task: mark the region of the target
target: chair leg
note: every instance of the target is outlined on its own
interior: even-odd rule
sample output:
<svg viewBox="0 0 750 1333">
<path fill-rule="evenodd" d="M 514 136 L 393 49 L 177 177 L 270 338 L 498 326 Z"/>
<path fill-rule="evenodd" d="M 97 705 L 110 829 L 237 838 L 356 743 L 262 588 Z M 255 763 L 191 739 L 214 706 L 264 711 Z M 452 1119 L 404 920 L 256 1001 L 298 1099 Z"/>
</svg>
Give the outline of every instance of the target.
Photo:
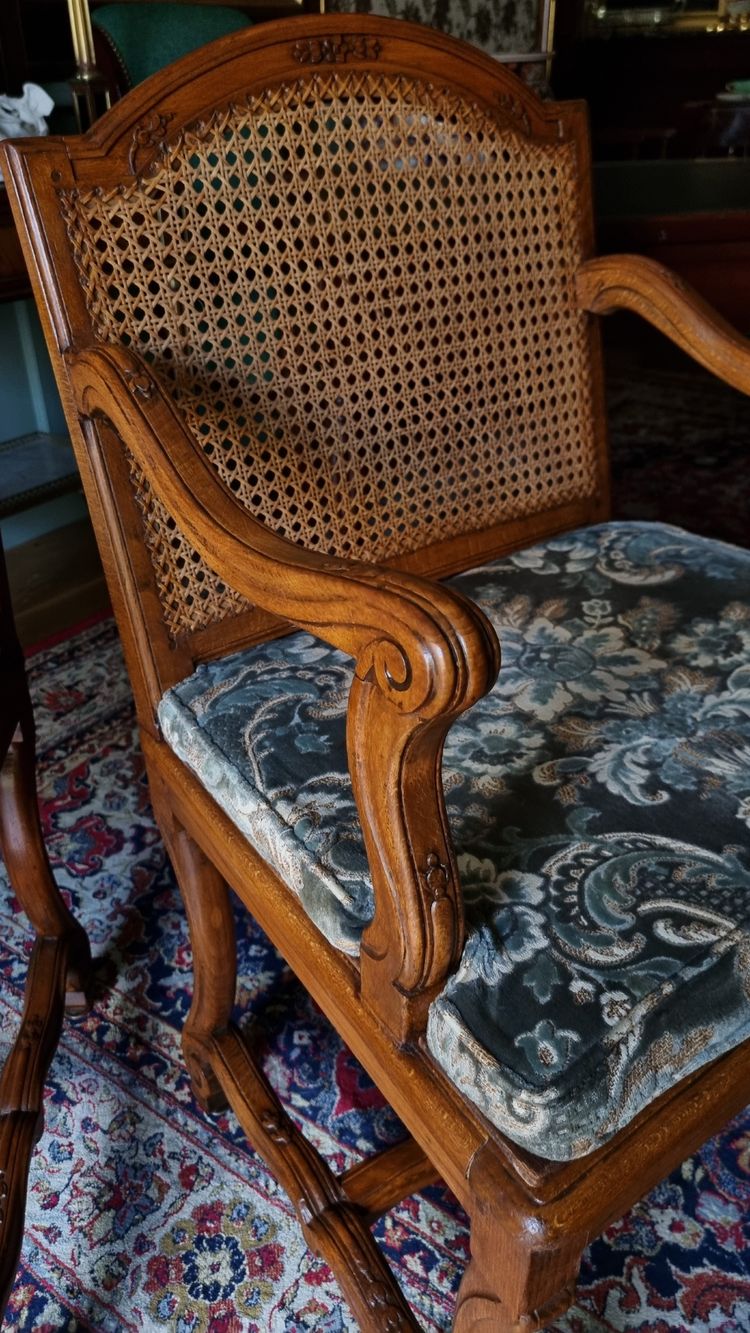
<svg viewBox="0 0 750 1333">
<path fill-rule="evenodd" d="M 44 1081 L 59 1039 L 64 1009 L 79 1013 L 88 1009 L 92 967 L 88 936 L 64 904 L 52 874 L 43 840 L 36 795 L 34 730 L 23 678 L 14 683 L 20 717 L 0 767 L 0 848 L 12 887 L 37 936 L 26 979 L 23 1015 L 17 1035 L 0 1075 L 0 1321 L 13 1284 L 23 1235 L 26 1198 L 32 1152 L 44 1125 Z"/>
<path fill-rule="evenodd" d="M 65 938 L 38 938 L 32 952 L 26 981 L 22 1019 L 14 1042 L 0 1075 L 0 1323 L 14 1282 L 23 1236 L 28 1181 L 33 1150 L 44 1128 L 44 1086 L 49 1066 L 57 1046 L 62 1025 L 65 997 L 67 951 Z"/>
<path fill-rule="evenodd" d="M 512 1236 L 498 1221 L 499 1210 L 478 1211 L 472 1219 L 471 1234 L 471 1261 L 461 1282 L 452 1333 L 531 1333 L 544 1327 L 567 1310 L 573 1301 L 584 1242 L 579 1236 L 572 1240 L 563 1237 L 556 1244 L 534 1247 L 526 1237 Z"/>
<path fill-rule="evenodd" d="M 188 918 L 193 954 L 194 994 L 183 1034 L 183 1048 L 196 1098 L 207 1111 L 230 1105 L 256 1150 L 288 1194 L 308 1244 L 330 1264 L 363 1333 L 419 1333 L 419 1328 L 371 1233 L 368 1210 L 347 1196 L 346 1183 L 339 1180 L 287 1115 L 240 1031 L 230 1021 L 236 986 L 236 952 L 233 917 L 226 882 L 175 817 L 158 773 L 150 772 L 152 802 L 177 875 Z M 405 1190 L 427 1169 L 422 1154 L 407 1162 Z M 390 1157 L 391 1170 L 399 1171 Z"/>
<path fill-rule="evenodd" d="M 236 950 L 234 924 L 229 894 L 225 881 L 184 829 L 173 823 L 168 833 L 168 847 L 186 909 L 192 947 L 194 987 L 192 1003 L 183 1031 L 182 1044 L 195 1098 L 206 1112 L 222 1111 L 227 1105 L 227 1099 L 211 1067 L 212 1040 L 228 1030 L 236 989 Z"/>
<path fill-rule="evenodd" d="M 86 933 L 65 906 L 53 877 L 42 835 L 36 795 L 35 768 L 35 750 L 32 733 L 21 725 L 17 728 L 0 770 L 0 847 L 12 887 L 38 938 L 56 938 L 65 940 L 67 949 L 66 1008 L 70 1012 L 83 1012 L 88 1009 L 92 967 L 89 943 Z"/>
</svg>

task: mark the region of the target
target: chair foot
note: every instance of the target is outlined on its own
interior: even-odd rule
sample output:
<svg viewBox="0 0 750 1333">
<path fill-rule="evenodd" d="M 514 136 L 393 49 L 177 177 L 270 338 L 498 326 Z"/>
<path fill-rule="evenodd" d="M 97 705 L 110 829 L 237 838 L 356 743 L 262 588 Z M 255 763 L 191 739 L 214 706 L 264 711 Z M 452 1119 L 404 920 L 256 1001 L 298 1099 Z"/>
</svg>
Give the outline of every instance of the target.
<svg viewBox="0 0 750 1333">
<path fill-rule="evenodd" d="M 451 1333 L 535 1333 L 546 1328 L 550 1322 L 563 1314 L 573 1303 L 575 1287 L 553 1299 L 549 1306 L 534 1311 L 517 1319 L 509 1319 L 507 1309 L 494 1299 L 487 1297 L 468 1298 L 456 1312 Z"/>
<path fill-rule="evenodd" d="M 525 1238 L 512 1236 L 501 1226 L 495 1214 L 479 1212 L 472 1220 L 471 1237 L 471 1261 L 460 1286 L 452 1333 L 531 1333 L 544 1328 L 568 1309 L 573 1301 L 583 1245 L 579 1238 L 567 1239 L 535 1249 L 529 1247 Z"/>
<path fill-rule="evenodd" d="M 94 968 L 88 938 L 84 930 L 77 926 L 68 933 L 68 961 L 66 974 L 65 1011 L 68 1016 L 79 1016 L 89 1012 L 93 1004 Z"/>
</svg>

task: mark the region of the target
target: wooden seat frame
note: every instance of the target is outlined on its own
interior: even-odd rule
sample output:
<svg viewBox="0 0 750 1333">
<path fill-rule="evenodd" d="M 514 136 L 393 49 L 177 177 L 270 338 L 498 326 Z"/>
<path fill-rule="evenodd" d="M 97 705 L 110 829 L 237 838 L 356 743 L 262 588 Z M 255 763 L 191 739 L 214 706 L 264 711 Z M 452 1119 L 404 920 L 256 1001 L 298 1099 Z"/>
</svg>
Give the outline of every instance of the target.
<svg viewBox="0 0 750 1333">
<path fill-rule="evenodd" d="M 237 96 L 331 65 L 415 72 L 458 89 L 539 142 L 570 138 L 580 158 L 585 258 L 576 276 L 578 307 L 600 315 L 619 307 L 638 312 L 726 382 L 750 392 L 750 348 L 701 299 L 659 266 L 631 256 L 594 260 L 585 107 L 541 102 L 496 62 L 437 33 L 388 20 L 336 15 L 261 26 L 195 53 L 141 85 L 80 140 L 27 141 L 3 148 L 3 166 L 76 448 L 134 689 L 154 808 L 184 896 L 193 948 L 195 994 L 182 1041 L 196 1096 L 207 1110 L 230 1103 L 251 1140 L 289 1194 L 308 1242 L 330 1264 L 361 1327 L 374 1333 L 418 1327 L 370 1233 L 371 1220 L 409 1193 L 440 1177 L 451 1187 L 471 1219 L 471 1260 L 459 1289 L 455 1330 L 538 1329 L 569 1306 L 584 1245 L 750 1101 L 748 1043 L 673 1087 L 602 1148 L 583 1159 L 559 1164 L 535 1158 L 498 1133 L 437 1068 L 424 1043 L 426 1009 L 460 958 L 464 937 L 462 899 L 441 784 L 442 741 L 455 718 L 492 687 L 499 665 L 498 641 L 482 613 L 435 578 L 608 515 L 608 491 L 597 319 L 588 318 L 600 476 L 595 494 L 478 532 L 460 534 L 383 564 L 337 558 L 295 546 L 252 517 L 220 481 L 147 365 L 130 348 L 96 341 L 73 262 L 57 193 L 62 190 L 116 187 L 159 161 L 182 131 Z M 197 662 L 283 632 L 291 623 L 350 653 L 356 664 L 347 715 L 349 763 L 375 888 L 376 910 L 357 961 L 338 952 L 316 930 L 298 902 L 161 738 L 155 710 L 164 689 L 188 675 Z M 230 1016 L 235 996 L 233 920 L 226 885 L 236 891 L 401 1117 L 412 1138 L 336 1178 L 286 1116 Z M 256 609 L 171 640 L 166 632 L 123 446 L 197 553 Z"/>
<path fill-rule="evenodd" d="M 55 884 L 45 849 L 37 804 L 35 776 L 35 730 L 22 653 L 15 630 L 2 548 L 0 544 L 0 847 L 11 887 L 33 927 L 36 937 L 30 958 L 20 1025 L 0 1075 L 0 1320 L 4 1312 L 14 1280 L 22 1241 L 28 1180 L 33 1150 L 44 1126 L 43 1100 L 45 1079 L 60 1036 L 64 1012 L 79 1014 L 88 1010 L 92 960 L 87 936 L 65 905 Z"/>
</svg>

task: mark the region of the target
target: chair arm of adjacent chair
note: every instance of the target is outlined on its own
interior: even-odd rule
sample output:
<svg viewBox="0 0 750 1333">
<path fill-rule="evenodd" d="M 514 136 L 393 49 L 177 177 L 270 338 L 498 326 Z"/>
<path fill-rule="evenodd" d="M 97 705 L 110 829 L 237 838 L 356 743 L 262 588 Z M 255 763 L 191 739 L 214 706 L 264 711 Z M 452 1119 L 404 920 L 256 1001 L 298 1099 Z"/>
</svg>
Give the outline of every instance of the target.
<svg viewBox="0 0 750 1333">
<path fill-rule="evenodd" d="M 349 764 L 374 880 L 376 912 L 363 940 L 362 983 L 393 1033 L 406 1040 L 421 1027 L 428 1003 L 458 959 L 463 942 L 463 914 L 460 887 L 447 822 L 440 772 L 444 737 L 455 718 L 491 688 L 499 666 L 499 648 L 493 628 L 479 609 L 450 588 L 389 568 L 325 556 L 298 547 L 250 516 L 219 478 L 147 365 L 129 349 L 104 343 L 67 354 L 66 363 L 77 408 L 83 417 L 106 417 L 187 539 L 222 580 L 250 600 L 352 655 L 356 663 L 347 719 Z"/>
<path fill-rule="evenodd" d="M 742 336 L 682 279 L 660 264 L 643 256 L 617 255 L 590 260 L 582 265 L 575 276 L 579 306 L 602 316 L 623 308 L 641 315 L 697 361 L 729 384 L 743 392 L 750 393 L 750 341 Z"/>
</svg>

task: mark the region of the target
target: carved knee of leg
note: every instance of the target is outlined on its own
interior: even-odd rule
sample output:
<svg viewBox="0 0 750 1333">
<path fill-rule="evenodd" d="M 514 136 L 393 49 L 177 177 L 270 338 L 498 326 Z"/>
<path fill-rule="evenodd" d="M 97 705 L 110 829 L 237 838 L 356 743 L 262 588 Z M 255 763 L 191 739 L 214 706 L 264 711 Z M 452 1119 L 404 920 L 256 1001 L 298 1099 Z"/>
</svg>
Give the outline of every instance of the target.
<svg viewBox="0 0 750 1333">
<path fill-rule="evenodd" d="M 185 1031 L 182 1038 L 182 1048 L 191 1083 L 193 1095 L 203 1111 L 209 1114 L 219 1113 L 227 1108 L 228 1101 L 210 1063 L 210 1057 L 205 1048 Z"/>
</svg>

